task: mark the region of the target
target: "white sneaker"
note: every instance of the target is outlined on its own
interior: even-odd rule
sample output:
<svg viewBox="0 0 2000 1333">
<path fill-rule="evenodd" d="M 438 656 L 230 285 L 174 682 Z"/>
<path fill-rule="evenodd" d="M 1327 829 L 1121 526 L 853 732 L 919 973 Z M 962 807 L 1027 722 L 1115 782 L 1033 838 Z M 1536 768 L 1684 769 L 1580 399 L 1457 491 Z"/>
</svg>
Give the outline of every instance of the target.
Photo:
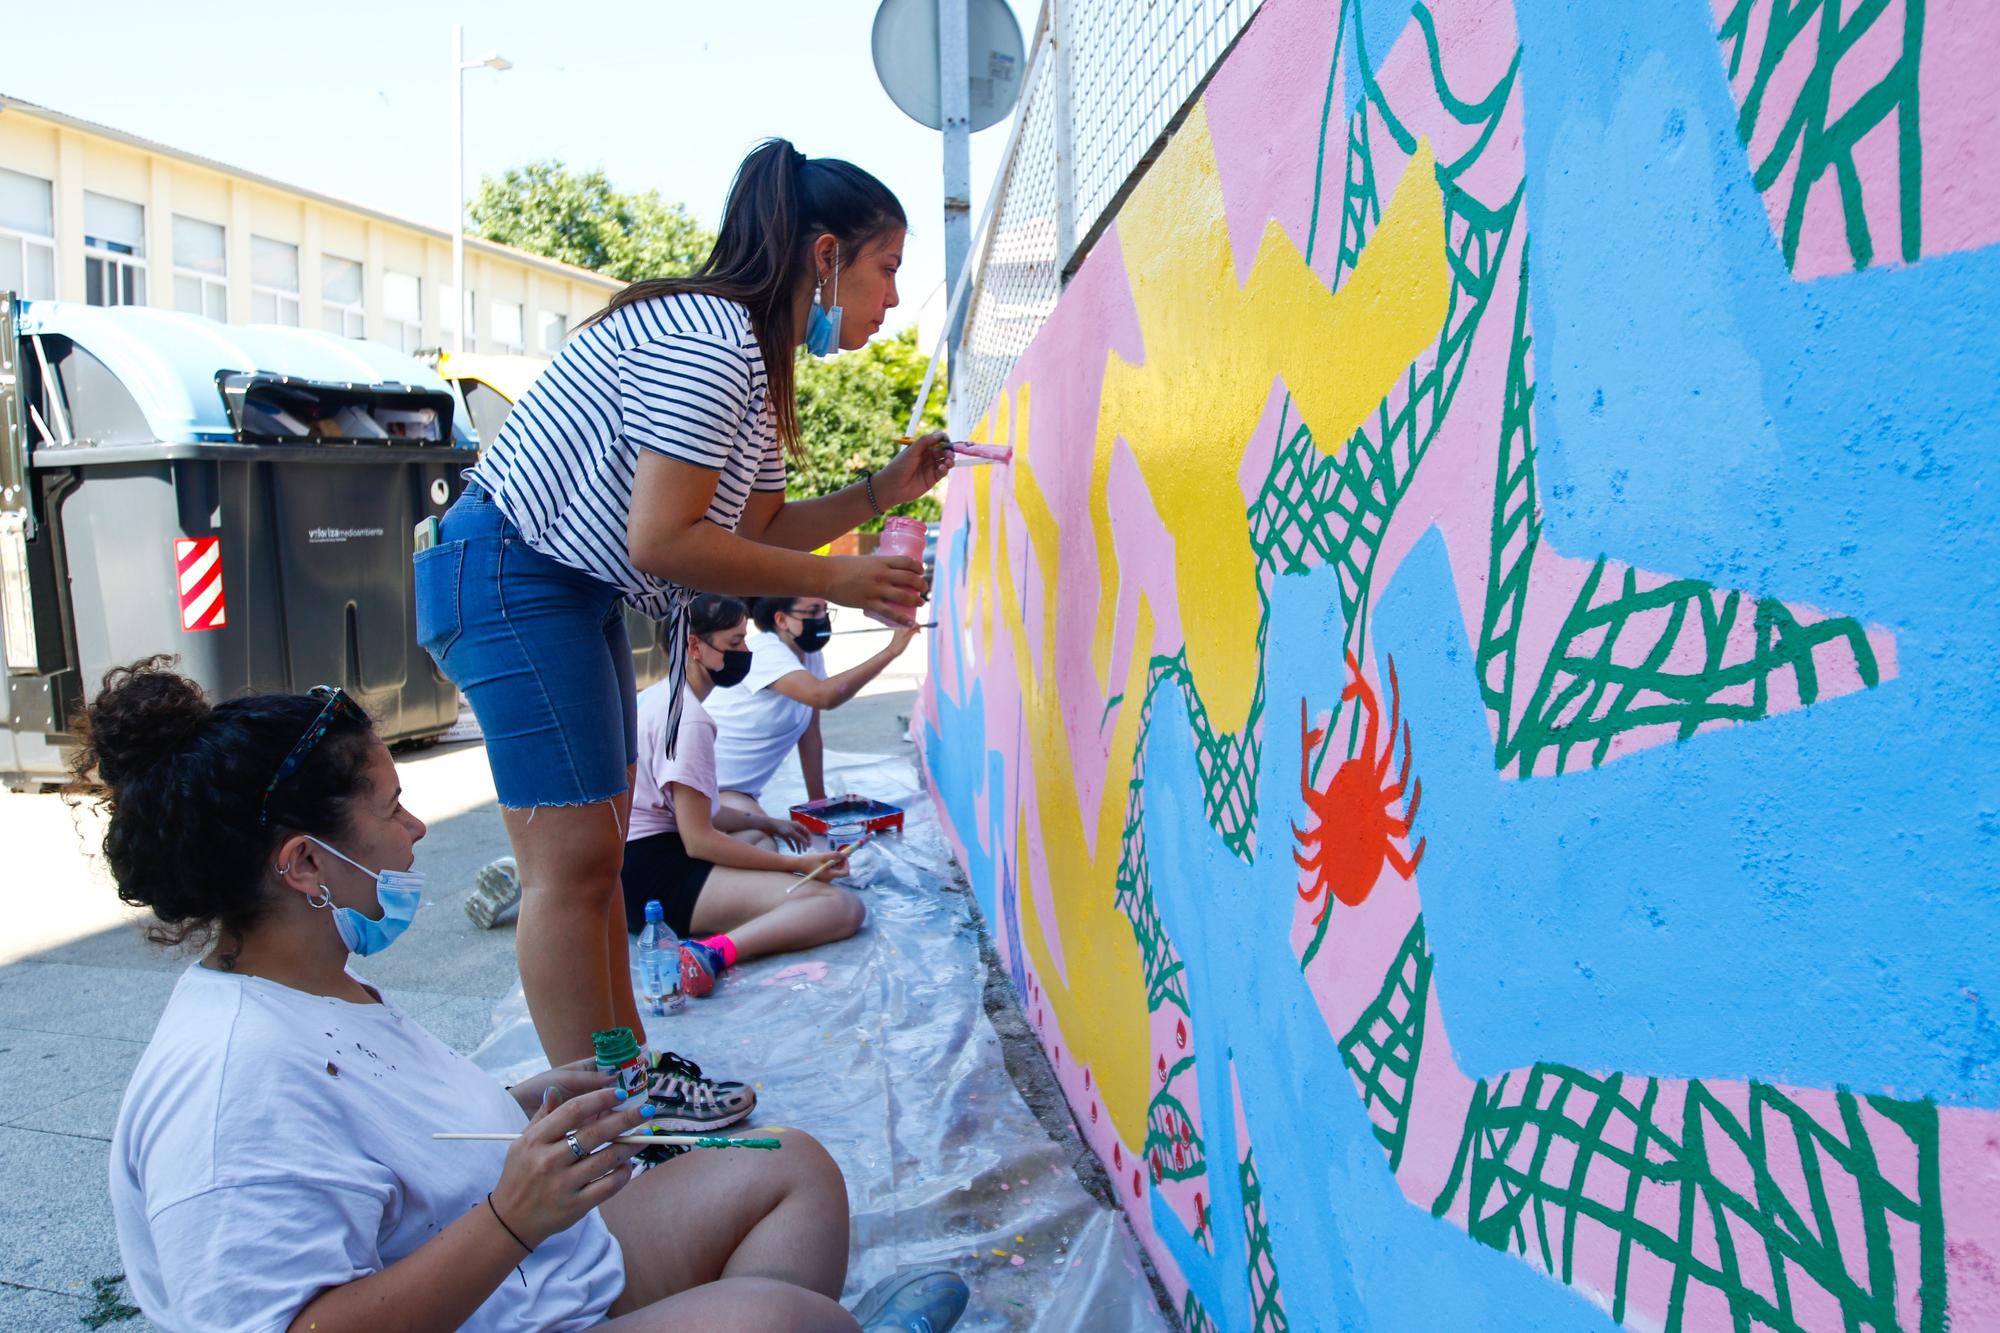
<svg viewBox="0 0 2000 1333">
<path fill-rule="evenodd" d="M 483 867 L 476 876 L 473 890 L 465 902 L 465 912 L 479 929 L 489 929 L 501 923 L 503 917 L 518 907 L 522 891 L 515 858 L 509 856 L 500 858 Z"/>
</svg>

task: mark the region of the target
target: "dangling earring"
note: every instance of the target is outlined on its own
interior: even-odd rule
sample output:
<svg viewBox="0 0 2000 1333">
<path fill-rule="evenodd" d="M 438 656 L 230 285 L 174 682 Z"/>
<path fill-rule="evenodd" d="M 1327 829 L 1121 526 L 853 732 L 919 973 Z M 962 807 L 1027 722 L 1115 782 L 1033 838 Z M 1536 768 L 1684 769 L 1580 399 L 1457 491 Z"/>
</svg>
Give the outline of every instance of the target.
<svg viewBox="0 0 2000 1333">
<path fill-rule="evenodd" d="M 330 888 L 323 884 L 319 884 L 320 897 L 307 896 L 307 903 L 317 908 L 329 908 L 333 906 Z"/>
</svg>

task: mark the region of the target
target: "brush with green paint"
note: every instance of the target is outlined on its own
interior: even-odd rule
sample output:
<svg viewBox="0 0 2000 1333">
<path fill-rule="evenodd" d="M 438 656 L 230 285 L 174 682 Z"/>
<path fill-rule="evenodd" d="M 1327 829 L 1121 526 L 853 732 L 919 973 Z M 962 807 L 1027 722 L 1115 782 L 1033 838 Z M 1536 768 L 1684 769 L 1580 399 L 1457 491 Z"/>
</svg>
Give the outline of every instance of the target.
<svg viewBox="0 0 2000 1333">
<path fill-rule="evenodd" d="M 618 1136 L 615 1142 L 644 1146 L 677 1146 L 689 1148 L 741 1148 L 765 1150 L 776 1150 L 782 1147 L 782 1141 L 775 1137 L 733 1137 L 721 1135 L 693 1135 L 647 1132 L 642 1130 Z M 522 1136 L 516 1133 L 491 1132 L 442 1132 L 431 1135 L 434 1141 L 512 1141 Z"/>
</svg>

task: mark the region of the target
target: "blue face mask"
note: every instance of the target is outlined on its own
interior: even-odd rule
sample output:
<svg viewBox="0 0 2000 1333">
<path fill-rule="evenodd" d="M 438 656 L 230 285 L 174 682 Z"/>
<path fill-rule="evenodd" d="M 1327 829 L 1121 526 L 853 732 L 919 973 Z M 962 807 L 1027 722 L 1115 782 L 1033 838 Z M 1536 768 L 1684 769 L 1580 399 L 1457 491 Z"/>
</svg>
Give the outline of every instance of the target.
<svg viewBox="0 0 2000 1333">
<path fill-rule="evenodd" d="M 353 955 L 365 957 L 384 952 L 406 930 L 422 900 L 425 876 L 420 872 L 387 870 L 370 872 L 354 860 L 317 838 L 311 840 L 333 855 L 362 871 L 373 875 L 382 916 L 373 920 L 355 909 L 332 905 L 330 890 L 321 884 L 322 898 L 308 898 L 312 905 L 332 908 L 333 920 L 340 938 Z"/>
<path fill-rule="evenodd" d="M 838 278 L 839 258 L 836 246 L 832 282 L 833 302 L 830 309 L 821 305 L 817 287 L 808 312 L 805 345 L 810 354 L 824 358 L 839 350 L 839 334 L 843 313 L 838 301 Z"/>
</svg>

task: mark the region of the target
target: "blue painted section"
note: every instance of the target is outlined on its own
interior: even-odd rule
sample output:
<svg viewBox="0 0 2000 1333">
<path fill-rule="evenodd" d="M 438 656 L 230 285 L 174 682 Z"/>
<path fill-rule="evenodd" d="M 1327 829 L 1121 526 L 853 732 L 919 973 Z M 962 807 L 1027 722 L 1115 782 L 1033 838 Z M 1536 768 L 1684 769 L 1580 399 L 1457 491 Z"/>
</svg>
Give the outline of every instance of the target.
<svg viewBox="0 0 2000 1333">
<path fill-rule="evenodd" d="M 1980 997 L 2000 989 L 2000 895 L 1993 892 L 1993 816 L 1982 812 L 1980 792 L 1991 783 L 1927 723 L 1915 689 L 1898 684 L 1796 713 L 1632 754 L 1598 770 L 1524 782 L 1500 780 L 1440 536 L 1433 531 L 1404 563 L 1374 612 L 1377 648 L 1395 658 L 1424 791 L 1419 828 L 1430 844 L 1419 876 L 1439 989 L 1460 1061 L 1476 1076 L 1547 1060 L 1654 1075 L 1756 1078 L 1814 1087 L 1847 1086 L 1985 1105 L 2000 1101 L 2000 1034 Z"/>
<path fill-rule="evenodd" d="M 1982 1105 L 2000 1104 L 2000 1028 L 1981 998 L 2000 990 L 2000 787 L 1991 758 L 2000 742 L 1990 683 L 2000 676 L 2000 606 L 1990 572 L 2000 565 L 2000 305 L 1968 294 L 2000 290 L 2000 249 L 1801 285 L 1790 278 L 1746 173 L 1712 35 L 1700 6 L 1523 5 L 1540 495 L 1554 549 L 1793 598 L 1888 625 L 1897 637 L 1901 677 L 1873 691 L 1620 759 L 1601 771 L 1515 784 L 1497 780 L 1466 633 L 1438 552 L 1406 560 L 1377 606 L 1377 645 L 1396 655 L 1415 732 L 1430 852 L 1421 876 L 1458 1052 L 1476 1074 L 1552 1059 L 1594 1068 L 1875 1089 Z"/>
<path fill-rule="evenodd" d="M 67 302 L 31 301 L 20 303 L 19 325 L 21 333 L 65 336 L 98 358 L 132 394 L 160 441 L 177 443 L 235 439 L 216 381 L 219 371 L 259 372 L 332 383 L 409 385 L 451 394 L 452 390 L 432 368 L 385 345 L 309 330 L 268 325 L 236 326 L 189 314 L 141 307 L 103 308 Z M 458 447 L 477 448 L 477 441 L 460 412 L 453 412 Z"/>
<path fill-rule="evenodd" d="M 937 721 L 924 723 L 924 758 L 955 833 L 962 841 L 962 866 L 987 923 L 997 927 L 996 898 L 1000 881 L 1001 834 L 981 821 L 979 810 L 983 793 L 1005 791 L 1005 755 L 987 744 L 984 686 L 975 683 L 968 692 L 962 670 L 955 690 L 964 701 L 956 704 L 945 689 L 933 688 L 931 694 Z M 968 525 L 961 523 L 952 531 L 940 552 L 933 585 L 939 590 L 935 616 L 938 635 L 958 633 L 961 625 Z M 935 637 L 931 643 L 929 670 L 936 679 L 941 648 Z"/>
<path fill-rule="evenodd" d="M 1288 838 L 1266 838 L 1254 865 L 1232 857 L 1203 818 L 1201 779 L 1183 697 L 1158 696 L 1145 754 L 1147 800 L 1143 818 L 1156 907 L 1185 964 L 1210 1183 L 1214 1256 L 1199 1248 L 1156 1194 L 1152 1222 L 1197 1296 L 1223 1328 L 1249 1328 L 1247 1244 L 1236 1165 L 1244 1152 L 1235 1135 L 1229 1077 L 1233 1056 L 1284 1301 L 1295 1327 L 1396 1330 L 1485 1329 L 1599 1329 L 1613 1326 L 1579 1295 L 1514 1258 L 1484 1246 L 1404 1198 L 1289 944 L 1289 928 L 1296 901 Z M 1314 712 L 1339 707 L 1342 626 L 1333 571 L 1277 582 L 1267 663 L 1269 699 L 1306 698 Z M 1265 829 L 1307 819 L 1295 785 L 1301 749 L 1295 727 L 1267 727 L 1258 776 Z"/>
<path fill-rule="evenodd" d="M 1517 7 L 1528 72 L 1523 82 L 1540 459 L 1548 534 L 1564 552 L 1610 554 L 1649 570 L 1706 578 L 1948 639 L 1957 672 L 1996 663 L 1996 611 L 1986 586 L 1963 571 L 2000 560 L 1993 494 L 2000 475 L 2000 303 L 1975 295 L 2000 291 L 2000 248 L 1800 283 L 1791 277 L 1752 179 L 1705 5 L 1579 5 L 1561 0 L 1524 0 Z"/>
</svg>

